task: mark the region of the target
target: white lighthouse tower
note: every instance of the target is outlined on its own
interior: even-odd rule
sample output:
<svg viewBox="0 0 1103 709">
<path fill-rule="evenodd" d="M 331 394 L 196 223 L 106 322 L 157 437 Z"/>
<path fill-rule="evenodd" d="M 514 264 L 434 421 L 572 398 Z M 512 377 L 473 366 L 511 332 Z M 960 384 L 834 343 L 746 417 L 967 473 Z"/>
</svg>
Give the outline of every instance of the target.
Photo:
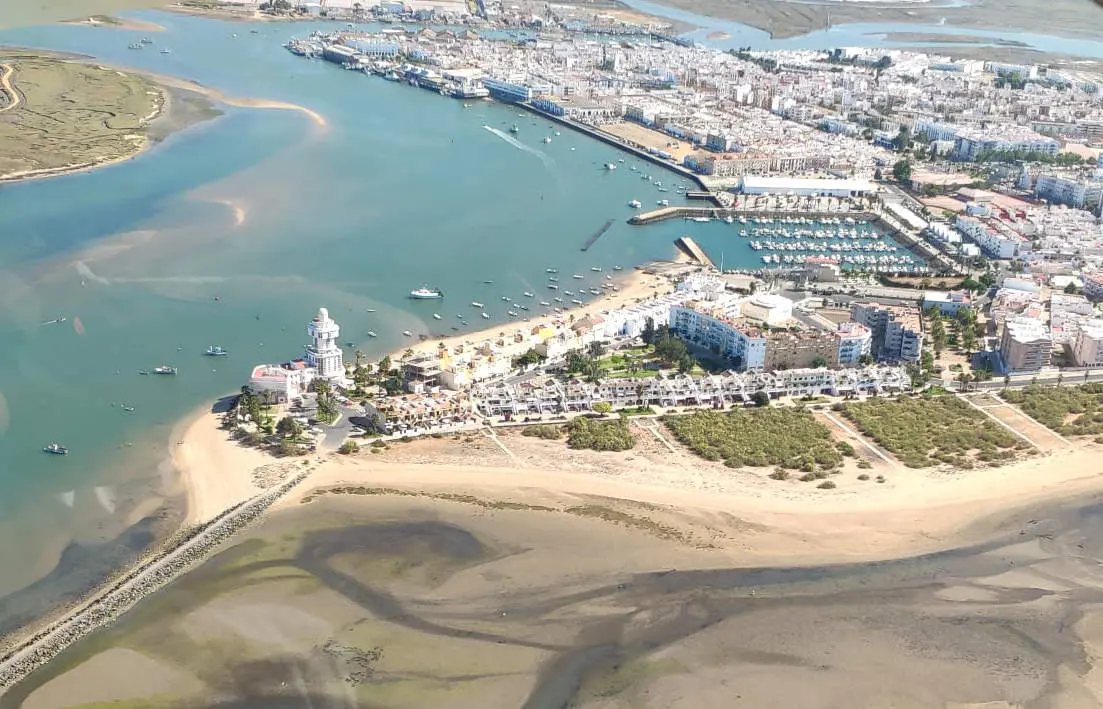
<svg viewBox="0 0 1103 709">
<path fill-rule="evenodd" d="M 306 359 L 308 365 L 316 370 L 318 377 L 332 381 L 342 380 L 345 374 L 343 364 L 343 354 L 337 343 L 340 329 L 337 323 L 329 317 L 327 309 L 323 307 L 307 326 L 307 332 L 311 341 L 306 347 Z"/>
</svg>

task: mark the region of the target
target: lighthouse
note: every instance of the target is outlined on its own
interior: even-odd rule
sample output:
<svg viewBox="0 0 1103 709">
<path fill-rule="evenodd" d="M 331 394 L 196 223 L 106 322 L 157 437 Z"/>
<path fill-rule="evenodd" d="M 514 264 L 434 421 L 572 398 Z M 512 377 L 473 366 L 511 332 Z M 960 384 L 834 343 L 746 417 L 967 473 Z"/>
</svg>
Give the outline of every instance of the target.
<svg viewBox="0 0 1103 709">
<path fill-rule="evenodd" d="M 340 329 L 337 323 L 331 319 L 326 308 L 322 307 L 311 321 L 307 324 L 307 332 L 311 342 L 306 347 L 306 355 L 307 365 L 315 369 L 318 377 L 332 381 L 338 381 L 344 378 L 343 354 L 337 343 L 339 337 Z"/>
</svg>

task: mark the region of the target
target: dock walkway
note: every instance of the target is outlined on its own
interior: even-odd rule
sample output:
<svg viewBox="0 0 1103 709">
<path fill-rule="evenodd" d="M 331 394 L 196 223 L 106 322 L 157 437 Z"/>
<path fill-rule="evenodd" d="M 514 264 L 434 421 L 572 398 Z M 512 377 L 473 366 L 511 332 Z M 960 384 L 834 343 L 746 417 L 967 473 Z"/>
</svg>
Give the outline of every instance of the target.
<svg viewBox="0 0 1103 709">
<path fill-rule="evenodd" d="M 716 268 L 711 260 L 696 242 L 693 238 L 687 235 L 678 238 L 675 242 L 676 246 L 699 263 L 710 268 Z"/>
</svg>

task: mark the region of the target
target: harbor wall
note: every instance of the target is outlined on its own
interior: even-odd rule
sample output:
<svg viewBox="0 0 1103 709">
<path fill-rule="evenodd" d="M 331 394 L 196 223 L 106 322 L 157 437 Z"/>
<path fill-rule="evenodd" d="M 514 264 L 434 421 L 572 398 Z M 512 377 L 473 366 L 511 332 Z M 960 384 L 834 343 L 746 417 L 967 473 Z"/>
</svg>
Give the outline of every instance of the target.
<svg viewBox="0 0 1103 709">
<path fill-rule="evenodd" d="M 645 225 L 676 218 L 707 217 L 711 218 L 765 216 L 778 217 L 833 218 L 848 216 L 858 221 L 867 222 L 878 222 L 878 216 L 871 212 L 824 212 L 793 210 L 769 210 L 737 208 L 728 208 L 716 206 L 687 206 L 666 207 L 635 215 L 628 220 L 628 224 Z"/>
<path fill-rule="evenodd" d="M 577 131 L 666 169 L 684 178 L 691 180 L 704 190 L 708 191 L 708 186 L 702 181 L 701 176 L 688 169 L 677 165 L 645 151 L 626 144 L 616 137 L 563 116 L 559 116 L 549 113 L 527 103 L 522 102 L 515 104 L 533 113 Z"/>
</svg>

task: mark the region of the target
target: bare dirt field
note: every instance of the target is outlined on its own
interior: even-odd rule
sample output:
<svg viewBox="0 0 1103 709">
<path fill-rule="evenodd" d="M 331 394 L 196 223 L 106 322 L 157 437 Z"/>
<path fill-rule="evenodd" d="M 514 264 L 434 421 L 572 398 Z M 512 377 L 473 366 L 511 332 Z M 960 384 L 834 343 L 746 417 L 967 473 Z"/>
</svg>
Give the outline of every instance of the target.
<svg viewBox="0 0 1103 709">
<path fill-rule="evenodd" d="M 679 141 L 668 134 L 653 130 L 641 125 L 631 122 L 623 121 L 601 126 L 601 130 L 647 149 L 652 148 L 672 154 L 679 165 L 685 155 L 694 153 L 696 149 L 689 141 Z"/>
</svg>

